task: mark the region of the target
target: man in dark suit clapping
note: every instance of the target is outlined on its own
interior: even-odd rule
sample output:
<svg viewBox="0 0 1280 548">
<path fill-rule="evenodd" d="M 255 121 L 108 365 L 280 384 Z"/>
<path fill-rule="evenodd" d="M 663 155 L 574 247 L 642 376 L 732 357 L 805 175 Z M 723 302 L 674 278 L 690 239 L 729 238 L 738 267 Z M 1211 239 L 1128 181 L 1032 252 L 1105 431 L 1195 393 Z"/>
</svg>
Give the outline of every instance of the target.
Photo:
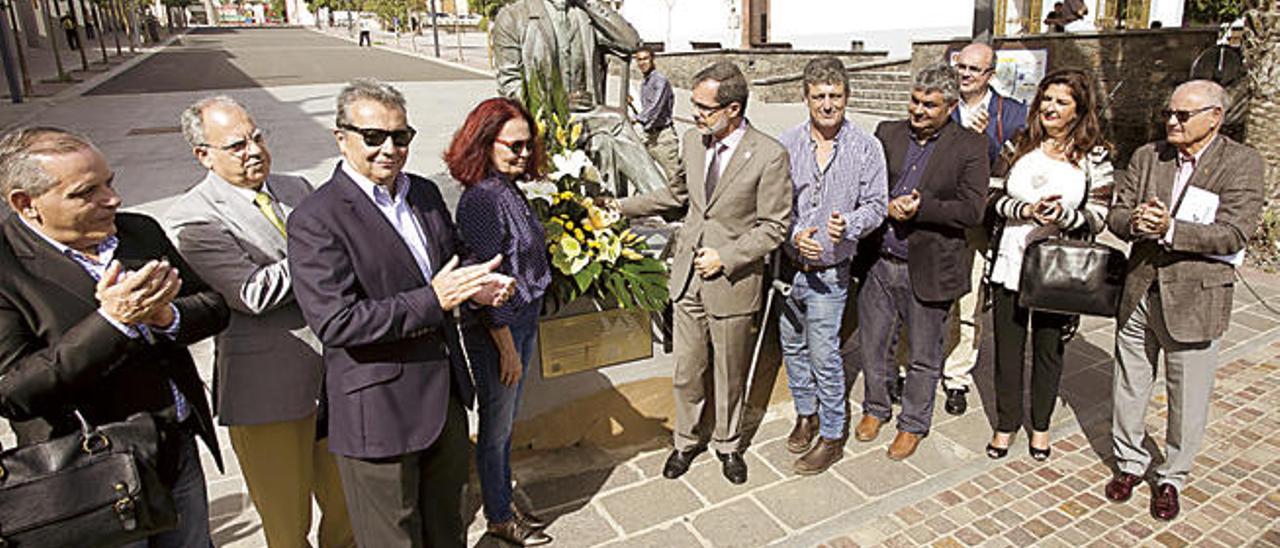
<svg viewBox="0 0 1280 548">
<path fill-rule="evenodd" d="M 0 415 L 12 421 L 19 444 L 36 443 L 78 431 L 77 411 L 93 426 L 120 421 L 139 411 L 153 414 L 161 431 L 157 463 L 161 480 L 171 487 L 179 515 L 179 528 L 150 537 L 149 546 L 168 548 L 211 547 L 205 482 L 194 438 L 202 438 L 220 469 L 222 465 L 209 406 L 187 345 L 220 332 L 229 322 L 224 300 L 189 269 L 155 220 L 141 215 L 116 212 L 122 202 L 113 188 L 114 176 L 101 152 L 85 138 L 59 128 L 37 127 L 14 130 L 0 140 L 0 189 L 13 212 L 0 225 Z"/>
<path fill-rule="evenodd" d="M 288 255 L 296 297 L 307 322 L 324 346 L 329 412 L 329 446 L 336 455 L 357 542 L 361 546 L 378 547 L 463 546 L 465 533 L 461 517 L 461 494 L 468 475 L 466 406 L 473 400 L 474 391 L 459 342 L 452 311 L 469 299 L 484 305 L 501 304 L 512 289 L 511 279 L 492 272 L 502 259 L 458 269 L 454 223 L 434 182 L 402 172 L 415 131 L 408 125 L 404 97 L 391 86 L 371 80 L 359 80 L 346 87 L 338 97 L 335 136 L 343 158 L 329 181 L 300 204 L 287 221 Z"/>
<path fill-rule="evenodd" d="M 881 123 L 874 132 L 883 145 L 888 168 L 889 199 L 888 218 L 882 227 L 865 240 L 860 256 L 874 258 L 858 294 L 859 333 L 866 390 L 862 418 L 855 429 L 856 440 L 872 441 L 892 415 L 889 387 L 895 368 L 891 359 L 891 345 L 901 325 L 906 325 L 910 352 L 897 435 L 888 450 L 889 459 L 902 460 L 912 455 L 921 439 L 929 432 L 938 381 L 942 374 L 945 322 L 952 302 L 970 291 L 970 274 L 973 255 L 965 245 L 965 230 L 979 224 L 989 178 L 986 137 L 952 122 L 951 116 L 959 98 L 958 75 L 953 67 L 937 64 L 924 69 L 915 77 L 907 120 Z"/>
</svg>

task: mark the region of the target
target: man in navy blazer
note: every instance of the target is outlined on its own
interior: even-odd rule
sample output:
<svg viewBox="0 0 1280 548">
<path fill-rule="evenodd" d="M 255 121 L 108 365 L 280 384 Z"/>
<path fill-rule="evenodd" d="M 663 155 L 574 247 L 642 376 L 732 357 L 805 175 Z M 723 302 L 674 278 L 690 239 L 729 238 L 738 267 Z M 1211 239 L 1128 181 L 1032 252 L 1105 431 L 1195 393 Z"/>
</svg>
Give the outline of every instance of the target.
<svg viewBox="0 0 1280 548">
<path fill-rule="evenodd" d="M 997 58 L 995 51 L 987 44 L 976 42 L 968 45 L 959 52 L 953 63 L 959 74 L 960 101 L 951 116 L 953 121 L 966 128 L 986 135 L 988 164 L 994 169 L 1001 147 L 1025 126 L 1028 109 L 1022 102 L 1001 94 L 989 84 L 995 73 Z M 947 331 L 949 352 L 944 367 L 943 384 L 946 394 L 945 410 L 952 415 L 962 415 L 967 409 L 967 394 L 973 385 L 971 373 L 977 363 L 979 346 L 981 338 L 977 311 L 981 304 L 978 287 L 985 269 L 985 261 L 974 260 L 971 277 L 975 286 L 973 290 L 957 301 L 949 319 Z M 984 236 L 982 227 L 974 227 L 966 237 L 968 248 L 975 254 L 984 247 Z"/>
<path fill-rule="evenodd" d="M 484 304 L 501 304 L 511 290 L 510 279 L 491 272 L 501 259 L 457 269 L 455 226 L 437 187 L 429 180 L 402 172 L 415 131 L 408 125 L 404 97 L 392 87 L 373 80 L 356 80 L 339 93 L 335 134 L 343 158 L 329 181 L 301 203 L 287 219 L 288 257 L 296 298 L 306 321 L 324 347 L 329 409 L 329 443 L 338 464 L 357 544 L 378 547 L 463 546 L 465 532 L 461 518 L 461 493 L 468 474 L 466 406 L 471 404 L 474 392 L 454 322 L 453 310 L 468 299 Z"/>
</svg>

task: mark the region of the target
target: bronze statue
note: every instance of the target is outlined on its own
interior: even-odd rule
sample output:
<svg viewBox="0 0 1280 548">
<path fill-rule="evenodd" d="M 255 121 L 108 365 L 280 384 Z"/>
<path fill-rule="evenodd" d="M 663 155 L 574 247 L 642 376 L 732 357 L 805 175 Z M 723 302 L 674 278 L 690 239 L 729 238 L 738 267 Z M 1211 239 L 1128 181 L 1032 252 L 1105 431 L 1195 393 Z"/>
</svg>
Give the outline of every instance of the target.
<svg viewBox="0 0 1280 548">
<path fill-rule="evenodd" d="M 606 76 L 605 50 L 628 56 L 640 47 L 639 35 L 627 21 L 601 0 L 518 0 L 503 8 L 496 16 L 492 29 L 492 41 L 499 93 L 524 102 L 525 81 L 540 84 L 543 97 L 555 92 L 551 79 L 558 74 L 574 121 L 583 122 L 587 150 L 595 159 L 607 183 L 615 183 L 620 176 L 631 184 L 632 190 L 640 193 L 665 185 L 665 178 L 660 168 L 648 154 L 639 136 L 620 112 L 603 107 Z"/>
</svg>

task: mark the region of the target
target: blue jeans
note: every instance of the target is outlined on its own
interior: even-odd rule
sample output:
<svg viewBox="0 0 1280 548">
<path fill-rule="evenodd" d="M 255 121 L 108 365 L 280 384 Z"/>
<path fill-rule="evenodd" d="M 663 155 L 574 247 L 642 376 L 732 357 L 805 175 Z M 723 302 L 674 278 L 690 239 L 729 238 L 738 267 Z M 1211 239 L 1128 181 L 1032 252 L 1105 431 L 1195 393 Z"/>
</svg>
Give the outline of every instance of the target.
<svg viewBox="0 0 1280 548">
<path fill-rule="evenodd" d="M 907 262 L 881 258 L 875 262 L 858 294 L 858 332 L 864 375 L 865 394 L 863 413 L 888 422 L 892 413 L 888 386 L 897 374 L 892 352 L 900 326 L 906 324 L 910 356 L 902 398 L 902 409 L 898 419 L 898 430 L 926 436 L 930 429 L 937 386 L 943 370 L 946 320 L 952 301 L 928 302 L 917 299 L 912 288 Z"/>
<path fill-rule="evenodd" d="M 171 490 L 178 513 L 179 523 L 176 528 L 127 545 L 126 548 L 197 548 L 206 547 L 213 548 L 209 528 L 209 511 L 205 480 L 194 436 L 185 432 L 174 434 L 181 436 L 177 480 Z"/>
<path fill-rule="evenodd" d="M 799 416 L 819 414 L 820 434 L 825 439 L 834 440 L 842 438 L 846 420 L 846 399 L 844 370 L 839 350 L 840 343 L 839 336 L 844 308 L 848 293 L 850 271 L 846 264 L 820 271 L 810 273 L 796 272 L 791 279 L 792 288 L 790 296 L 785 300 L 780 322 L 780 339 L 786 366 L 789 387 Z"/>
<path fill-rule="evenodd" d="M 474 377 L 479 407 L 479 425 L 476 450 L 477 470 L 480 481 L 486 519 L 492 523 L 501 523 L 514 518 L 511 511 L 512 495 L 510 461 L 511 438 L 514 421 L 518 412 L 520 396 L 531 358 L 536 350 L 537 322 L 541 307 L 541 299 L 536 299 L 518 312 L 514 321 L 508 326 L 523 365 L 523 372 L 520 381 L 512 387 L 500 383 L 500 355 L 486 326 L 479 325 L 468 328 L 464 338 Z"/>
</svg>

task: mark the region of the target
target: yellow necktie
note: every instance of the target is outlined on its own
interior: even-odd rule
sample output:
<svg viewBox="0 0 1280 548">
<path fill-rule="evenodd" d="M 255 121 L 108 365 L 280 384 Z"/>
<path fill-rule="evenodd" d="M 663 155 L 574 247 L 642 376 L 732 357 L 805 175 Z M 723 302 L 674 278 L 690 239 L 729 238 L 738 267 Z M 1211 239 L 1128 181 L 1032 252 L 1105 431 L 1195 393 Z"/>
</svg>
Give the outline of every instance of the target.
<svg viewBox="0 0 1280 548">
<path fill-rule="evenodd" d="M 286 229 L 284 223 L 276 213 L 272 205 L 272 199 L 270 195 L 265 192 L 259 191 L 253 200 L 263 214 L 277 229 L 284 237 L 286 234 Z"/>
</svg>

